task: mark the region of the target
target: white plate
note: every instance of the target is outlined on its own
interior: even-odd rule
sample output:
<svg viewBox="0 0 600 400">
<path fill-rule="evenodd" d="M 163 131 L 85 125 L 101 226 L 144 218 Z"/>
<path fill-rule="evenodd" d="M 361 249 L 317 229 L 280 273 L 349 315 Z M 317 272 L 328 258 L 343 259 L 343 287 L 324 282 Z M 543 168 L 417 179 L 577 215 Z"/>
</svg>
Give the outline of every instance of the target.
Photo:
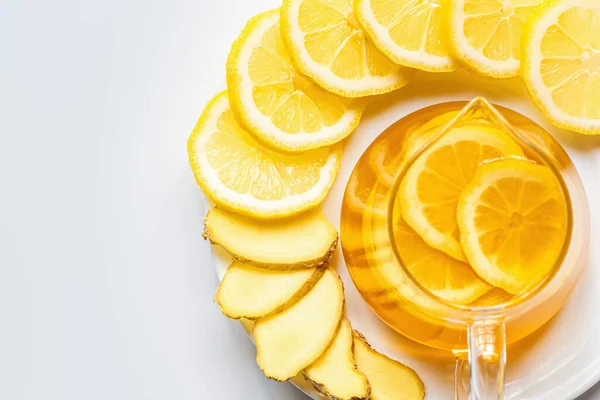
<svg viewBox="0 0 600 400">
<path fill-rule="evenodd" d="M 483 96 L 492 102 L 515 110 L 529 117 L 548 129 L 567 150 L 580 174 L 590 203 L 591 225 L 591 243 L 588 265 L 574 292 L 559 314 L 541 329 L 514 346 L 528 350 L 524 353 L 509 346 L 505 399 L 534 400 L 575 399 L 600 380 L 600 282 L 600 137 L 587 137 L 552 127 L 548 124 L 529 99 L 521 82 L 517 80 L 494 81 L 477 78 L 463 71 L 441 75 L 423 74 L 409 86 L 389 95 L 383 96 L 368 108 L 359 127 L 347 142 L 341 168 L 336 182 L 322 208 L 332 223 L 339 226 L 340 210 L 346 183 L 358 159 L 374 139 L 395 121 L 416 110 L 437 103 L 456 100 L 470 100 L 477 96 Z M 349 276 L 340 252 L 332 260 L 345 284 L 347 314 L 354 327 L 364 333 L 374 348 L 408 365 L 417 371 L 425 383 L 428 400 L 445 400 L 453 398 L 454 363 L 450 354 L 411 342 L 387 327 L 370 309 L 357 291 Z M 220 252 L 214 252 L 217 271 L 220 278 L 229 264 L 228 256 Z M 320 398 L 309 386 L 300 388 L 315 400 Z"/>
</svg>

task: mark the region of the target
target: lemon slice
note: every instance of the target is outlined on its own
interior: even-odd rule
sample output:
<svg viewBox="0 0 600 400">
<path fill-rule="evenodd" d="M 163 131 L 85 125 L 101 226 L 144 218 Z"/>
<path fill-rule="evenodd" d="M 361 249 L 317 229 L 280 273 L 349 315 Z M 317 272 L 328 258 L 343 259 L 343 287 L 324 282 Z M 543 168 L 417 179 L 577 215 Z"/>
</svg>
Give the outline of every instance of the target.
<svg viewBox="0 0 600 400">
<path fill-rule="evenodd" d="M 493 285 L 513 294 L 518 294 L 534 286 L 547 276 L 559 258 L 567 237 L 568 218 L 567 203 L 559 181 L 550 169 L 524 160 L 501 160 L 481 166 L 461 197 L 458 207 L 458 218 L 463 248 L 470 263 L 481 278 Z"/>
<path fill-rule="evenodd" d="M 600 134 L 600 2 L 591 0 L 566 0 L 562 1 L 550 1 L 538 10 L 530 19 L 524 29 L 523 38 L 523 76 L 532 99 L 550 121 L 559 127 L 569 129 L 583 134 L 596 135 Z"/>
<path fill-rule="evenodd" d="M 197 182 L 207 196 L 217 204 L 242 214 L 259 218 L 281 217 L 295 214 L 318 205 L 325 197 L 333 183 L 340 165 L 341 157 L 341 147 L 317 149 L 297 155 L 282 154 L 262 145 L 238 125 L 229 107 L 227 92 L 222 92 L 213 98 L 206 106 L 188 141 L 189 160 Z"/>
<path fill-rule="evenodd" d="M 356 18 L 370 39 L 380 51 L 397 64 L 432 72 L 439 72 L 455 70 L 455 66 L 445 42 L 446 38 L 443 34 L 443 25 L 441 0 L 357 0 L 354 4 Z"/>
<path fill-rule="evenodd" d="M 408 151 L 414 152 L 423 147 L 435 137 L 458 113 L 458 111 L 452 111 L 435 116 L 425 123 L 419 126 L 412 126 L 407 129 L 404 140 L 400 141 L 393 137 L 389 137 L 385 140 L 375 144 L 374 148 L 369 159 L 369 164 L 377 175 L 382 184 L 392 187 L 394 185 L 397 175 L 414 154 Z"/>
<path fill-rule="evenodd" d="M 458 261 L 444 253 L 429 246 L 422 239 L 402 218 L 397 218 L 394 227 L 394 238 L 397 243 L 398 255 L 407 269 L 421 286 L 442 299 L 457 304 L 468 304 L 474 301 L 490 290 L 490 286 L 479 278 L 468 264 Z"/>
<path fill-rule="evenodd" d="M 428 245 L 443 252 L 460 261 L 466 261 L 460 243 L 460 236 L 456 220 L 456 207 L 460 194 L 470 182 L 480 164 L 485 161 L 508 156 L 523 156 L 522 151 L 518 144 L 504 132 L 488 126 L 469 125 L 450 130 L 423 152 L 408 169 L 400 186 L 399 193 L 402 198 L 401 209 L 403 218 L 424 240 Z M 408 154 L 413 154 L 419 149 L 409 149 Z"/>
<path fill-rule="evenodd" d="M 312 79 L 322 87 L 333 93 L 352 98 L 389 92 L 407 84 L 408 70 L 395 64 L 385 57 L 365 36 L 354 16 L 352 8 L 352 0 L 284 0 L 281 11 L 282 37 L 289 49 L 294 64 L 299 71 Z"/>
<path fill-rule="evenodd" d="M 387 204 L 386 190 L 382 190 L 374 171 L 365 168 L 361 173 L 353 174 L 348 181 L 344 197 L 344 207 L 348 206 L 348 210 L 362 215 L 363 222 L 365 218 L 372 218 L 385 219 L 388 213 Z"/>
<path fill-rule="evenodd" d="M 358 124 L 364 107 L 364 103 L 338 97 L 326 91 L 304 78 L 295 71 L 280 36 L 279 17 L 279 9 L 258 14 L 250 20 L 234 43 L 227 60 L 227 81 L 231 107 L 242 126 L 264 144 L 286 152 L 298 152 L 331 145 L 342 140 L 352 132 Z"/>
<path fill-rule="evenodd" d="M 520 68 L 521 50 L 521 36 L 524 24 L 528 17 L 543 0 L 450 0 L 445 4 L 450 31 L 450 44 L 454 56 L 463 61 L 466 65 L 483 74 L 496 78 L 504 78 L 518 76 Z"/>
</svg>

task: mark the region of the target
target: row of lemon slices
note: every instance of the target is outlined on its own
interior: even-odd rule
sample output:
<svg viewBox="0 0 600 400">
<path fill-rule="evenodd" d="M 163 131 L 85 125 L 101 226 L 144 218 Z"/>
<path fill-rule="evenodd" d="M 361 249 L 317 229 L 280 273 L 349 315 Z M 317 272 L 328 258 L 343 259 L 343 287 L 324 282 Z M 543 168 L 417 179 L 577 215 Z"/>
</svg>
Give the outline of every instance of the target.
<svg viewBox="0 0 600 400">
<path fill-rule="evenodd" d="M 533 100 L 550 121 L 558 126 L 586 134 L 600 134 L 600 2 L 591 0 L 306 0 L 284 0 L 281 11 L 283 39 L 290 50 L 293 64 L 301 72 L 332 93 L 351 98 L 388 92 L 404 85 L 415 69 L 433 72 L 451 71 L 461 65 L 491 78 L 507 78 L 522 75 Z"/>
<path fill-rule="evenodd" d="M 592 0 L 551 0 L 536 8 L 540 0 L 449 0 L 442 5 L 436 0 L 284 0 L 282 8 L 262 13 L 251 19 L 233 44 L 227 63 L 227 91 L 216 96 L 206 107 L 189 141 L 190 160 L 198 182 L 208 196 L 217 204 L 250 216 L 268 218 L 292 215 L 312 207 L 322 201 L 332 184 L 340 164 L 341 150 L 338 144 L 356 128 L 367 101 L 363 96 L 388 92 L 407 84 L 414 68 L 435 71 L 452 70 L 459 60 L 485 74 L 497 76 L 513 76 L 521 69 L 532 97 L 553 123 L 588 134 L 600 133 L 600 2 Z"/>
<path fill-rule="evenodd" d="M 198 183 L 208 197 L 218 205 L 255 218 L 276 218 L 296 214 L 320 204 L 332 186 L 340 165 L 342 148 L 339 142 L 353 131 L 359 122 L 364 106 L 362 101 L 343 98 L 327 91 L 297 72 L 282 40 L 279 9 L 259 14 L 251 19 L 233 44 L 227 63 L 227 91 L 219 94 L 206 106 L 188 142 L 188 151 L 191 165 Z"/>
</svg>

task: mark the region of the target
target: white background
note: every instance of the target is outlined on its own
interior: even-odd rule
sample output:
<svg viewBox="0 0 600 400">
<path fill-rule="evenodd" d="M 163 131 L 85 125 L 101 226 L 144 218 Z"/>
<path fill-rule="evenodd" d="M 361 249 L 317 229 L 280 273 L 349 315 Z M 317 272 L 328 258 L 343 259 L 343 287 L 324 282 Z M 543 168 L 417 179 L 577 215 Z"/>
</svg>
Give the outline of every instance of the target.
<svg viewBox="0 0 600 400">
<path fill-rule="evenodd" d="M 205 244 L 201 239 L 203 210 L 201 196 L 187 164 L 186 139 L 206 101 L 225 87 L 224 65 L 229 46 L 248 18 L 257 12 L 277 6 L 279 1 L 217 0 L 109 0 L 99 1 L 55 0 L 0 0 L 0 245 L 0 400 L 127 400 L 232 399 L 299 400 L 307 398 L 290 385 L 266 381 L 254 363 L 254 348 L 237 323 L 225 319 L 211 300 L 218 282 Z M 599 386 L 584 399 L 600 399 Z"/>
</svg>

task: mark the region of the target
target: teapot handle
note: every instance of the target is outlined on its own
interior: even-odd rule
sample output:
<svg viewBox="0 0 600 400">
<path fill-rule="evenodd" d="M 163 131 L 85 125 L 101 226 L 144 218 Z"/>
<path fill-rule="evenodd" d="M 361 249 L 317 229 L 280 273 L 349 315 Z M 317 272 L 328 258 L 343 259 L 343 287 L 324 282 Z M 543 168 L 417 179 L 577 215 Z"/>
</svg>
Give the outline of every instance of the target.
<svg viewBox="0 0 600 400">
<path fill-rule="evenodd" d="M 489 319 L 487 320 L 474 321 L 467 327 L 468 348 L 467 352 L 456 353 L 455 382 L 455 400 L 503 400 L 503 394 L 506 360 L 506 342 L 505 325 L 503 319 Z M 469 375 L 468 384 L 462 380 L 468 367 Z"/>
</svg>

